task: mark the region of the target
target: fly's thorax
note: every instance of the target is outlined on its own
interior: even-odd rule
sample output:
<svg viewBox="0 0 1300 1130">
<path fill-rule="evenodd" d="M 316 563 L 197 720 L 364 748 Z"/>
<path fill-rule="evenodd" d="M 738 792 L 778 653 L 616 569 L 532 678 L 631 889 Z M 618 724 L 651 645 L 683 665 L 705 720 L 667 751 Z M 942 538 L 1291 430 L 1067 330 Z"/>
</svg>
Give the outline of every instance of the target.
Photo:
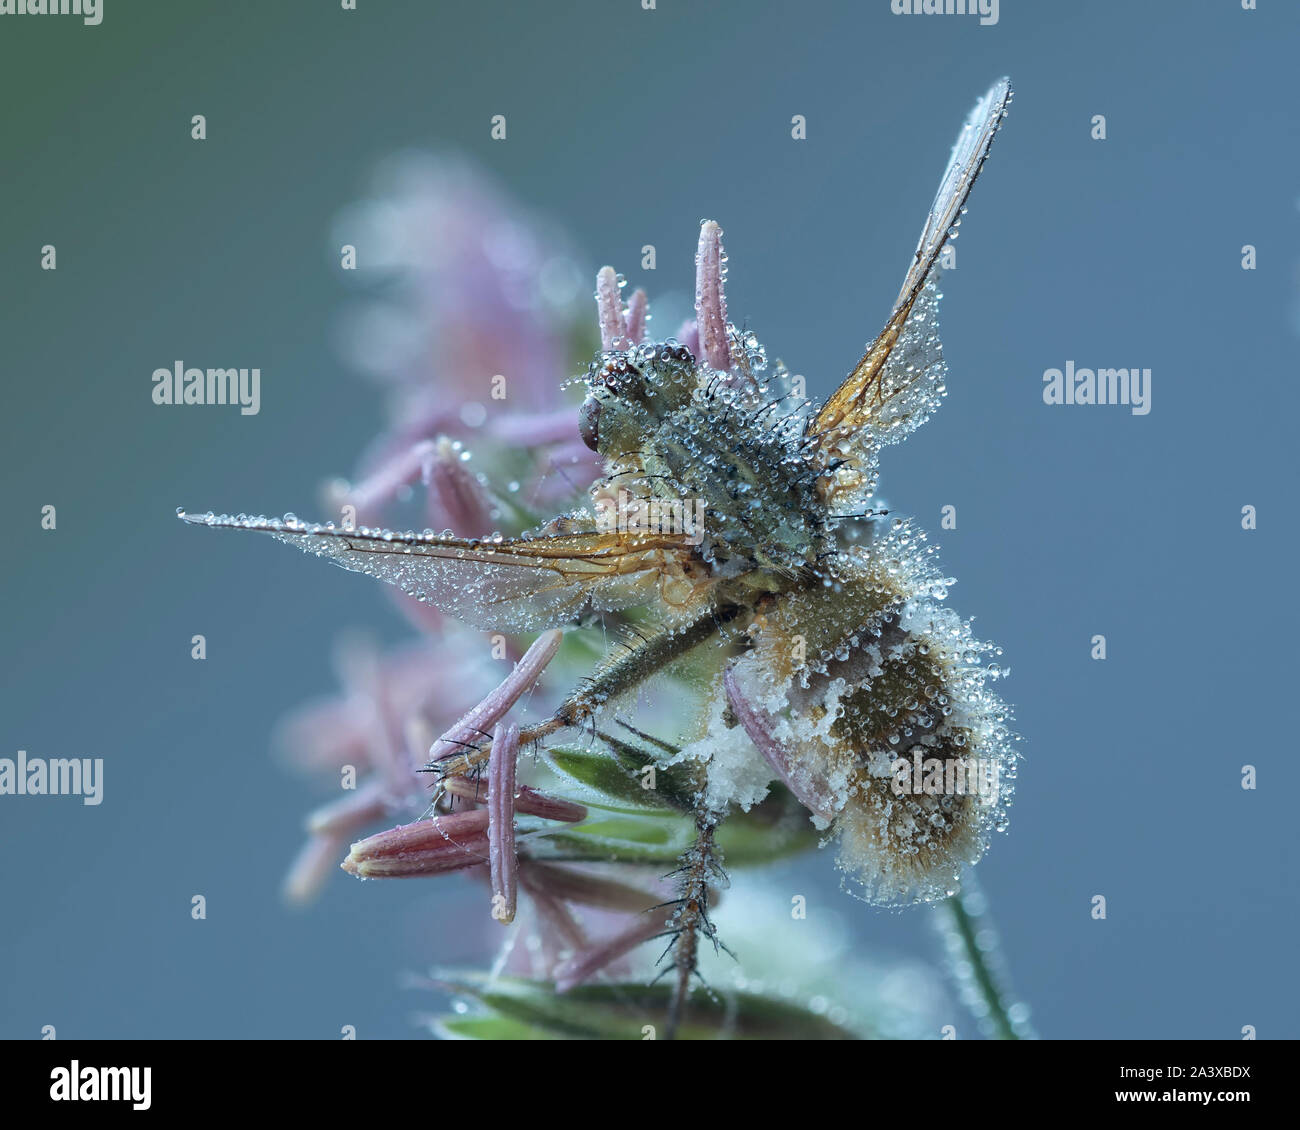
<svg viewBox="0 0 1300 1130">
<path fill-rule="evenodd" d="M 825 510 L 816 491 L 817 473 L 796 446 L 779 433 L 766 431 L 755 418 L 765 402 L 728 389 L 726 395 L 705 392 L 663 421 L 645 461 L 647 472 L 662 477 L 649 479 L 652 489 L 668 488 L 704 500 L 708 557 L 723 568 L 795 570 L 812 565 L 828 549 L 830 536 Z"/>
<path fill-rule="evenodd" d="M 603 354 L 591 370 L 579 424 L 585 442 L 607 458 L 610 484 L 643 498 L 674 501 L 702 516 L 701 555 L 723 572 L 798 569 L 818 561 L 830 545 L 830 520 L 816 482 L 823 473 L 803 450 L 800 424 L 761 391 L 750 373 L 720 373 L 696 362 L 685 348 L 668 342 Z"/>
</svg>

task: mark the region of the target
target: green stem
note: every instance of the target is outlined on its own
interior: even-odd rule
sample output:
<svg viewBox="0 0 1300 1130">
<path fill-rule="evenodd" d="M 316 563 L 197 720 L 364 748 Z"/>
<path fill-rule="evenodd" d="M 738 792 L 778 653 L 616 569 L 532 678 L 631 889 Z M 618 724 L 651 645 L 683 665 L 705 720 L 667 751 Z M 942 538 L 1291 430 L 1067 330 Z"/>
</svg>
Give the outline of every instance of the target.
<svg viewBox="0 0 1300 1130">
<path fill-rule="evenodd" d="M 967 965 L 969 971 L 961 970 L 956 976 L 963 990 L 976 996 L 986 1007 L 986 1020 L 990 1033 L 999 1039 L 1014 1040 L 1033 1036 L 1024 1006 L 1009 1003 L 1003 964 L 993 928 L 987 916 L 985 897 L 968 878 L 965 891 L 944 901 L 939 912 L 947 916 L 947 938 L 950 955 L 955 965 L 960 961 Z M 985 945 L 980 944 L 980 934 L 985 934 Z"/>
</svg>

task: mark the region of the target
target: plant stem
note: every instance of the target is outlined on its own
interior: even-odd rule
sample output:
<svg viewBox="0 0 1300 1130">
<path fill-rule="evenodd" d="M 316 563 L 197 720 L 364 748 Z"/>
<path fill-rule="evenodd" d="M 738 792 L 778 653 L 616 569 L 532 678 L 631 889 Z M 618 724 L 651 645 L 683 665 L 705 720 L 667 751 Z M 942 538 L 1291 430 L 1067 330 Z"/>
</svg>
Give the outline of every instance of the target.
<svg viewBox="0 0 1300 1130">
<path fill-rule="evenodd" d="M 983 1009 L 972 1007 L 987 1035 L 1010 1040 L 1035 1037 L 1028 1021 L 1028 1008 L 1010 999 L 1005 971 L 1005 965 L 993 926 L 987 912 L 987 899 L 969 877 L 964 890 L 944 901 L 938 912 L 945 920 L 942 925 L 954 975 L 964 1000 L 970 1006 L 982 1003 Z"/>
</svg>

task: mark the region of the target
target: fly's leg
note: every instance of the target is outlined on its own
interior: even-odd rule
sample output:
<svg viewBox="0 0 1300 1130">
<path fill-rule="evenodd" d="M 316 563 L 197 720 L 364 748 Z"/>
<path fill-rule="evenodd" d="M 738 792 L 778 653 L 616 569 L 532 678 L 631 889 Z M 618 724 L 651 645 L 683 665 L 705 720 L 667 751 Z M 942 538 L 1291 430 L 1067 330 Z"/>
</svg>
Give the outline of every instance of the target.
<svg viewBox="0 0 1300 1130">
<path fill-rule="evenodd" d="M 607 701 L 633 689 L 672 662 L 712 639 L 728 624 L 733 622 L 745 612 L 744 606 L 732 605 L 707 610 L 683 628 L 659 630 L 640 645 L 621 655 L 591 677 L 562 703 L 551 718 L 519 732 L 520 745 L 535 744 L 564 729 L 583 726 Z M 487 762 L 492 744 L 487 742 L 428 765 L 426 769 L 443 777 L 464 775 Z"/>
</svg>

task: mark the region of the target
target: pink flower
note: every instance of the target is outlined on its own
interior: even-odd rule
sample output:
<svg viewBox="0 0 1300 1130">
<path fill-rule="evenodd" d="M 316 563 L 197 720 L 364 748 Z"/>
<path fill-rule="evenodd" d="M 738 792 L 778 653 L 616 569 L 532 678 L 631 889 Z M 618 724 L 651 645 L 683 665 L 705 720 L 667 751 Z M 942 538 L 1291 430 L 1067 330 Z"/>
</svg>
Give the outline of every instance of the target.
<svg viewBox="0 0 1300 1130">
<path fill-rule="evenodd" d="M 354 313 L 344 335 L 345 350 L 388 389 L 393 422 L 369 447 L 356 482 L 333 482 L 328 498 L 345 523 L 378 527 L 420 505 L 426 527 L 468 537 L 485 536 L 511 521 L 517 506 L 571 505 L 602 472 L 600 460 L 579 435 L 577 407 L 563 390 L 563 378 L 583 367 L 566 349 L 572 334 L 572 260 L 559 240 L 537 233 L 483 177 L 462 163 L 404 158 L 387 169 L 378 195 L 340 220 L 341 241 L 356 245 L 361 278 L 387 280 L 386 298 Z M 523 697 L 539 687 L 562 642 L 561 631 L 546 631 L 525 649 L 517 638 L 495 637 L 515 666 L 493 687 L 486 665 L 465 659 L 480 637 L 399 593 L 398 606 L 433 647 L 380 653 L 354 640 L 339 652 L 343 697 L 298 710 L 281 728 L 296 762 L 315 771 L 356 772 L 355 788 L 310 814 L 307 841 L 285 884 L 295 901 L 309 899 L 345 852 L 342 869 L 360 878 L 432 877 L 460 870 L 490 885 L 492 918 L 510 924 L 522 913 L 546 963 L 539 973 L 562 990 L 623 969 L 632 950 L 673 923 L 672 885 L 649 874 L 625 884 L 587 866 L 547 862 L 546 824 L 581 822 L 586 806 L 519 782 L 520 730 L 510 717 Z M 705 223 L 696 260 L 696 316 L 678 335 L 690 351 L 731 380 L 733 328 L 727 322 L 721 228 Z M 604 267 L 596 277 L 596 326 L 603 351 L 628 349 L 646 338 L 649 302 L 642 289 L 623 302 L 623 279 Z M 432 808 L 425 769 L 437 769 L 470 746 L 487 752 L 486 778 L 438 773 Z M 393 825 L 367 836 L 366 830 L 383 821 Z"/>
</svg>

